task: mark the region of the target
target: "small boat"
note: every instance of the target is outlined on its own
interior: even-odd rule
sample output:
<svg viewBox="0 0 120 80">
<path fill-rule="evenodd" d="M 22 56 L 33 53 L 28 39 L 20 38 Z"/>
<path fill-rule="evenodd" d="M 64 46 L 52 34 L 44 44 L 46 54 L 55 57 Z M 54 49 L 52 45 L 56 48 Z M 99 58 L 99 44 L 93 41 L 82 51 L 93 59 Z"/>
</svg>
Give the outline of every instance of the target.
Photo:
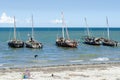
<svg viewBox="0 0 120 80">
<path fill-rule="evenodd" d="M 15 15 L 14 18 L 14 38 L 8 42 L 9 47 L 14 48 L 20 48 L 24 47 L 24 42 L 20 40 L 17 40 L 16 35 L 16 26 Z"/>
<path fill-rule="evenodd" d="M 38 49 L 43 47 L 42 43 L 39 42 L 34 39 L 34 37 L 33 30 L 34 32 L 33 27 L 33 15 L 32 18 L 32 36 L 29 36 L 29 39 L 25 42 L 27 43 L 25 43 L 27 48 L 29 48 Z"/>
<path fill-rule="evenodd" d="M 76 41 L 68 39 L 64 39 L 62 36 L 61 38 L 57 38 L 56 43 L 56 45 L 62 47 L 66 47 L 77 48 L 78 43 Z"/>
<path fill-rule="evenodd" d="M 64 21 L 64 16 L 62 11 L 61 15 L 62 13 L 62 26 L 63 24 L 62 31 L 62 37 L 57 37 L 56 41 L 56 45 L 62 47 L 68 47 L 73 48 L 77 48 L 78 44 L 78 42 L 74 40 L 71 40 L 69 37 L 68 31 Z M 66 27 L 66 34 L 67 38 L 66 39 L 64 35 L 65 31 L 64 33 L 64 27 Z"/>
<path fill-rule="evenodd" d="M 102 38 L 101 37 L 102 43 L 105 47 L 106 46 L 112 46 L 110 47 L 118 46 L 119 43 L 116 41 L 108 39 Z"/>
<path fill-rule="evenodd" d="M 117 41 L 111 40 L 110 41 L 109 30 L 108 17 L 106 17 L 107 29 L 107 37 L 109 38 L 105 39 L 107 38 L 101 38 L 102 44 L 105 46 L 112 46 L 110 47 L 118 46 L 119 43 Z"/>
<path fill-rule="evenodd" d="M 84 17 L 87 28 L 87 36 L 84 37 L 84 42 L 82 43 L 90 45 L 94 45 L 98 46 L 101 45 L 101 39 L 100 38 L 92 37 L 90 35 L 88 26 L 86 18 L 85 19 Z"/>
<path fill-rule="evenodd" d="M 98 46 L 101 45 L 101 39 L 99 38 L 91 37 L 87 36 L 86 35 L 85 40 L 83 43 L 85 44 Z"/>
</svg>

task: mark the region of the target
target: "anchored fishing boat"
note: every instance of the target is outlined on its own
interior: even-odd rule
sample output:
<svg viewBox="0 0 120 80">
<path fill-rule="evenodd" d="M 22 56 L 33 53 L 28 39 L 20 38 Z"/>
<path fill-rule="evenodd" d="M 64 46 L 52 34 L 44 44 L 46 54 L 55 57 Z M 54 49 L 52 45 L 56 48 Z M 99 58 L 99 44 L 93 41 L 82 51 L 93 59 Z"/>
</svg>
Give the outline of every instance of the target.
<svg viewBox="0 0 120 80">
<path fill-rule="evenodd" d="M 41 48 L 43 47 L 42 43 L 39 42 L 34 39 L 34 35 L 33 30 L 34 32 L 33 27 L 33 15 L 32 18 L 32 36 L 29 35 L 28 34 L 29 38 L 26 42 L 27 43 L 25 43 L 27 48 L 32 48 L 36 49 Z"/>
<path fill-rule="evenodd" d="M 111 40 L 110 39 L 109 33 L 110 35 L 109 30 L 109 28 L 108 17 L 106 17 L 107 29 L 107 37 L 109 38 L 105 39 L 107 38 L 101 38 L 102 42 L 103 45 L 106 46 L 110 46 L 115 47 L 113 46 L 118 46 L 119 43 L 117 41 Z"/>
<path fill-rule="evenodd" d="M 62 47 L 66 47 L 77 48 L 78 44 L 78 42 L 74 40 L 71 40 L 69 37 L 68 31 L 65 23 L 64 18 L 63 12 L 61 13 L 62 17 L 62 26 L 63 24 L 62 29 L 62 37 L 58 37 L 57 35 L 56 44 L 56 45 Z M 65 38 L 65 33 L 66 33 L 67 38 Z M 65 31 L 65 27 L 66 27 L 66 31 Z"/>
<path fill-rule="evenodd" d="M 19 41 L 16 37 L 16 26 L 15 15 L 14 17 L 14 38 L 9 41 L 8 43 L 9 47 L 16 48 L 20 48 L 24 47 L 24 42 L 20 40 Z"/>
<path fill-rule="evenodd" d="M 84 18 L 86 24 L 87 30 L 87 36 L 84 37 L 84 43 L 83 41 L 84 44 L 93 45 L 97 45 L 97 46 L 101 45 L 101 41 L 100 38 L 92 37 L 91 38 L 90 34 L 87 22 L 86 18 Z"/>
<path fill-rule="evenodd" d="M 101 39 L 99 38 L 92 37 L 86 36 L 85 39 L 86 40 L 82 43 L 90 45 L 94 45 L 98 46 L 101 45 Z"/>
<path fill-rule="evenodd" d="M 102 42 L 103 45 L 106 46 L 112 46 L 110 47 L 118 46 L 119 43 L 116 41 L 111 40 L 109 39 L 101 38 Z"/>
</svg>

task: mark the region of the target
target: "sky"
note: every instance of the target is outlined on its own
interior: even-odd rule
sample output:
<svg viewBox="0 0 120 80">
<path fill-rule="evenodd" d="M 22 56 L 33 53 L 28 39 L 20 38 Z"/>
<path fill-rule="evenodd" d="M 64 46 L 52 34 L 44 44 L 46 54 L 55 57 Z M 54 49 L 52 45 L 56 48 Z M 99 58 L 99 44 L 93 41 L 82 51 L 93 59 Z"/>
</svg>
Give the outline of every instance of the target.
<svg viewBox="0 0 120 80">
<path fill-rule="evenodd" d="M 34 26 L 37 27 L 61 27 L 62 25 L 61 16 L 61 12 L 65 13 L 64 14 L 64 18 L 65 22 L 68 27 L 86 27 L 84 19 L 86 16 L 87 22 L 89 27 L 106 27 L 106 15 L 108 18 L 110 28 L 111 27 L 120 27 L 120 0 L 0 0 L 0 27 L 13 27 L 13 23 L 14 21 L 13 17 L 15 16 L 16 24 L 17 27 L 31 27 L 31 17 L 33 14 L 33 18 Z"/>
</svg>

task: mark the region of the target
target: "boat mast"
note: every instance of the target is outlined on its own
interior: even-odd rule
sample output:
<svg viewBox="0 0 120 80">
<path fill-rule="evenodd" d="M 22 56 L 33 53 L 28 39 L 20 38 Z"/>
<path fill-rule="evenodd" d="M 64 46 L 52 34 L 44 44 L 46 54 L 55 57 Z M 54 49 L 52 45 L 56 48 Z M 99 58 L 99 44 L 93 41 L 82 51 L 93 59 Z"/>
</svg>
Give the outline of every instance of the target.
<svg viewBox="0 0 120 80">
<path fill-rule="evenodd" d="M 14 18 L 14 40 L 16 40 L 16 26 L 15 15 Z"/>
<path fill-rule="evenodd" d="M 65 23 L 66 29 L 67 40 L 68 39 L 70 39 L 68 31 L 66 24 Z"/>
<path fill-rule="evenodd" d="M 33 23 L 33 14 L 32 17 L 32 38 L 34 38 L 33 27 L 34 26 Z"/>
<path fill-rule="evenodd" d="M 109 32 L 109 28 L 108 17 L 106 15 L 106 19 L 107 27 L 107 31 L 108 39 L 110 39 Z"/>
<path fill-rule="evenodd" d="M 61 12 L 62 18 L 62 36 L 64 40 L 64 28 L 65 26 L 64 21 L 64 17 L 63 12 Z"/>
<path fill-rule="evenodd" d="M 90 36 L 90 34 L 88 26 L 86 17 L 84 18 L 87 29 L 87 35 Z"/>
<path fill-rule="evenodd" d="M 71 39 L 69 37 L 69 35 L 68 31 L 67 26 L 64 19 L 64 14 L 62 12 L 63 16 L 63 26 L 65 27 L 66 31 L 66 32 L 67 39 Z"/>
</svg>

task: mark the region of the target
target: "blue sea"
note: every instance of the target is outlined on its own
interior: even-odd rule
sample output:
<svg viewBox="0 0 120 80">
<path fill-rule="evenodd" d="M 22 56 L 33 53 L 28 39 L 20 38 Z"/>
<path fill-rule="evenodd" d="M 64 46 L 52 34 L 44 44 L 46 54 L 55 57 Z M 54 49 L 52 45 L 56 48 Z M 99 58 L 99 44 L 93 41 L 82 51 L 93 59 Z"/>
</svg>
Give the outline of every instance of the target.
<svg viewBox="0 0 120 80">
<path fill-rule="evenodd" d="M 80 41 L 78 48 L 69 48 L 57 47 L 55 44 L 56 39 L 57 35 L 61 36 L 61 28 L 34 28 L 34 38 L 38 41 L 43 43 L 43 48 L 41 49 L 33 49 L 25 48 L 27 47 L 17 49 L 11 48 L 8 45 L 8 41 L 13 38 L 13 28 L 6 28 L 2 27 L 4 28 L 0 28 L 0 68 L 11 68 L 22 67 L 45 66 L 62 65 L 81 64 L 86 64 L 103 63 L 120 62 L 120 48 L 119 46 L 117 47 L 99 46 L 92 46 L 81 43 L 83 42 L 83 36 L 85 36 L 87 35 L 86 28 L 68 28 L 69 34 L 71 39 L 77 40 Z M 31 28 L 17 28 L 17 39 L 20 39 L 24 41 L 28 40 L 28 34 L 31 34 Z M 99 37 L 103 37 L 107 38 L 107 29 L 105 28 L 90 28 L 90 35 L 92 36 Z M 110 39 L 120 42 L 120 28 L 110 28 Z M 34 59 L 34 55 L 38 55 L 38 57 Z"/>
</svg>

